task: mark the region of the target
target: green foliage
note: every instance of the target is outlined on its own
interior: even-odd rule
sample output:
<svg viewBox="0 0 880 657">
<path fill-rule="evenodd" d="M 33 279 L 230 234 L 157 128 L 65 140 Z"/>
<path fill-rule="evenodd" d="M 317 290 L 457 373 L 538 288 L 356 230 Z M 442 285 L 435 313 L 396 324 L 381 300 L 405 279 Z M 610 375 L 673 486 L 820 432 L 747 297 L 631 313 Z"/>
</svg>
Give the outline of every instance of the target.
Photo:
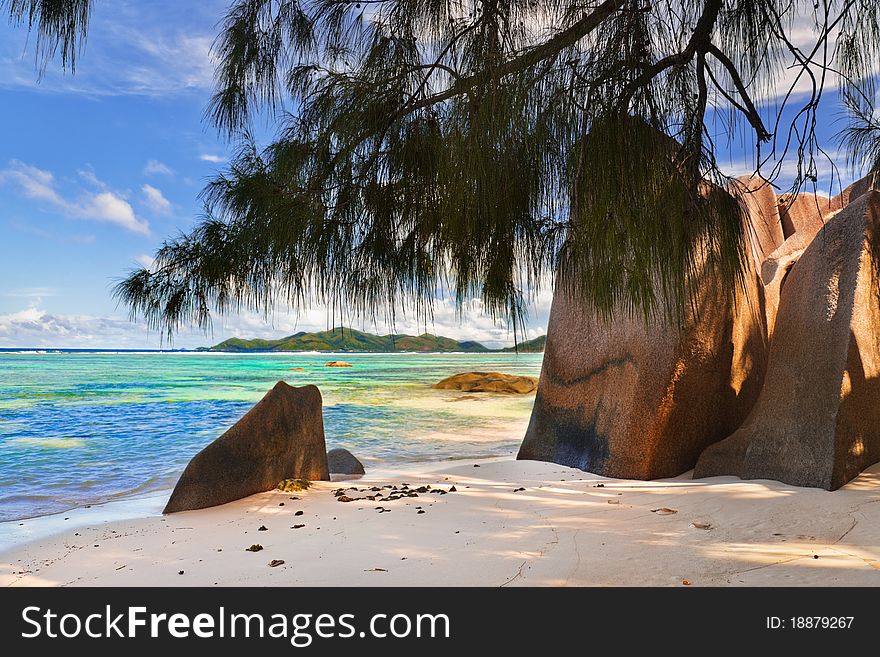
<svg viewBox="0 0 880 657">
<path fill-rule="evenodd" d="M 507 352 L 530 353 L 540 353 L 544 351 L 546 343 L 546 335 L 543 335 L 536 338 L 518 343 L 515 347 L 504 348 L 502 351 Z"/>
<path fill-rule="evenodd" d="M 28 30 L 36 33 L 36 53 L 41 66 L 45 66 L 49 60 L 60 54 L 62 65 L 66 68 L 75 69 L 75 62 L 77 54 L 86 37 L 91 9 L 92 0 L 0 0 L 0 13 L 8 13 L 11 22 L 16 25 L 26 25 Z"/>
<path fill-rule="evenodd" d="M 880 113 L 875 108 L 873 102 L 865 96 L 853 93 L 845 96 L 845 104 L 850 114 L 852 119 L 846 128 L 839 133 L 839 137 L 848 154 L 850 165 L 855 169 L 865 169 L 873 173 L 880 173 Z"/>
<path fill-rule="evenodd" d="M 714 139 L 746 129 L 761 163 L 772 156 L 778 164 L 764 176 L 773 180 L 789 155 L 799 166 L 793 192 L 817 178 L 817 114 L 829 75 L 838 75 L 848 97 L 873 99 L 880 51 L 880 4 L 875 0 L 623 0 L 516 2 L 508 0 L 232 0 L 215 45 L 217 90 L 205 115 L 241 148 L 230 166 L 204 189 L 205 217 L 190 233 L 169 240 L 158 250 L 155 269 L 134 271 L 116 287 L 116 295 L 132 312 L 169 336 L 189 322 L 208 328 L 213 313 L 325 302 L 336 316 L 391 320 L 405 312 L 428 320 L 436 297 L 449 295 L 460 307 L 476 298 L 490 315 L 508 319 L 517 331 L 531 294 L 556 275 L 558 283 L 607 318 L 620 314 L 678 318 L 693 308 L 690 292 L 702 276 L 716 276 L 731 292 L 740 278 L 746 252 L 739 199 L 716 165 Z M 15 20 L 33 26 L 69 62 L 87 16 L 87 0 L 0 0 Z M 877 165 L 877 131 L 854 111 L 858 130 L 846 141 L 857 161 Z M 262 148 L 248 132 L 254 116 L 271 117 L 278 126 L 276 139 Z M 807 80 L 810 91 L 794 94 Z"/>
<path fill-rule="evenodd" d="M 367 352 L 486 352 L 490 350 L 478 342 L 459 342 L 450 338 L 428 334 L 417 336 L 401 334 L 375 335 L 348 328 L 341 327 L 326 331 L 309 333 L 301 332 L 291 336 L 275 340 L 231 338 L 211 347 L 210 351 L 290 351 Z"/>
</svg>

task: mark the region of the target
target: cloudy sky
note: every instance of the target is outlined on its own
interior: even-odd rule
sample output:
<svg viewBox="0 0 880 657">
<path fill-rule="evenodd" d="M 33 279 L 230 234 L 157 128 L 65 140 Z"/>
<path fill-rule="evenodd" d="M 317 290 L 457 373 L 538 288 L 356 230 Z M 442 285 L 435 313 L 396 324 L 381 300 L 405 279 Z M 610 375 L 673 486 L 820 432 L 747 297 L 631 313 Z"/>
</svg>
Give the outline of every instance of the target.
<svg viewBox="0 0 880 657">
<path fill-rule="evenodd" d="M 35 347 L 156 348 L 160 337 L 129 319 L 110 297 L 110 289 L 130 268 L 147 262 L 163 238 L 188 229 L 199 216 L 198 193 L 207 179 L 226 162 L 231 150 L 201 118 L 211 90 L 212 66 L 210 47 L 227 0 L 104 0 L 96 2 L 89 38 L 75 75 L 65 74 L 52 63 L 41 77 L 37 75 L 31 36 L 0 21 L 0 185 L 0 347 Z M 213 343 L 230 336 L 277 337 L 299 330 L 323 330 L 332 323 L 325 309 L 315 308 L 297 317 L 281 309 L 267 320 L 252 313 L 216 319 L 212 335 L 189 330 L 176 338 L 174 347 L 190 347 Z M 508 327 L 482 316 L 476 303 L 461 320 L 451 304 L 439 303 L 432 326 L 399 319 L 395 328 L 402 332 L 431 332 L 498 345 L 513 342 Z M 528 326 L 529 337 L 544 333 L 551 296 L 546 292 L 537 297 Z M 753 157 L 735 143 L 723 159 L 733 174 L 747 172 Z M 833 114 L 821 126 L 822 138 L 831 141 Z M 367 330 L 387 328 L 360 325 Z"/>
</svg>

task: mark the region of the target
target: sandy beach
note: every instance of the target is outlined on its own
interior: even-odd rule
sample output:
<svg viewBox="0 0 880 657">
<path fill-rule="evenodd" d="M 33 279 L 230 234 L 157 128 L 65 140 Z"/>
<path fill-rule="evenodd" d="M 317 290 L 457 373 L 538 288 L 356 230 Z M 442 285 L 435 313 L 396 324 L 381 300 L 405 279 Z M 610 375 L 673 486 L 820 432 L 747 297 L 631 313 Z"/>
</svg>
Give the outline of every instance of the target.
<svg viewBox="0 0 880 657">
<path fill-rule="evenodd" d="M 727 476 L 693 481 L 689 473 L 675 479 L 644 481 L 608 479 L 553 464 L 499 459 L 409 465 L 369 472 L 361 479 L 316 483 L 304 493 L 268 492 L 212 509 L 128 520 L 106 520 L 74 528 L 0 551 L 0 583 L 5 586 L 299 586 L 433 586 L 635 586 L 880 585 L 880 464 L 872 467 L 838 491 L 798 488 L 769 481 L 741 481 Z M 352 501 L 339 501 L 341 488 Z M 245 550 L 256 543 L 263 547 L 257 552 Z M 418 495 L 398 497 L 407 490 Z M 273 559 L 285 562 L 270 568 Z"/>
</svg>

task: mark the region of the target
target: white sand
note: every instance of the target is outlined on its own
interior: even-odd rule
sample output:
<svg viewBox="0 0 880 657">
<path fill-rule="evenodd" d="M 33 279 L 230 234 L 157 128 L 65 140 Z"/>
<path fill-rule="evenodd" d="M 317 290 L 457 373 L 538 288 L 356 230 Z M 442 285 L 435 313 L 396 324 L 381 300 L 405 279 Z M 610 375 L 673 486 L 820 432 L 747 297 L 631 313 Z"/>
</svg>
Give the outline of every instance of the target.
<svg viewBox="0 0 880 657">
<path fill-rule="evenodd" d="M 190 585 L 484 585 L 488 586 L 627 585 L 764 585 L 880 585 L 880 466 L 875 466 L 838 492 L 797 488 L 766 481 L 743 482 L 729 477 L 694 481 L 687 477 L 651 482 L 606 479 L 553 464 L 500 459 L 484 461 L 459 461 L 372 472 L 362 480 L 318 483 L 305 493 L 270 492 L 209 510 L 102 523 L 67 531 L 0 552 L 0 585 Z M 339 487 L 401 484 L 458 489 L 445 495 L 427 493 L 390 502 L 338 502 L 332 492 Z M 253 554 L 244 549 L 257 542 L 265 548 Z M 663 506 L 678 511 L 667 515 L 651 512 Z M 285 565 L 269 568 L 272 559 L 284 559 Z M 378 505 L 392 510 L 381 514 Z"/>
</svg>

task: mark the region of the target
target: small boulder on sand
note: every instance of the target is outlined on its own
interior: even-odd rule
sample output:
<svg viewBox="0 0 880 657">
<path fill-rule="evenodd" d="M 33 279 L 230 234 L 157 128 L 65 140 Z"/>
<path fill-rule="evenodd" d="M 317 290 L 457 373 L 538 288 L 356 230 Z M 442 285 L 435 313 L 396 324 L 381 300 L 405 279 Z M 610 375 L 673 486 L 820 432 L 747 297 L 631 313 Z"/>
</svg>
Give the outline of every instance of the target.
<svg viewBox="0 0 880 657">
<path fill-rule="evenodd" d="M 437 383 L 433 387 L 438 389 L 457 390 L 468 392 L 482 392 L 527 394 L 535 391 L 538 382 L 537 378 L 526 376 L 518 376 L 494 372 L 469 372 L 451 376 Z"/>
<path fill-rule="evenodd" d="M 364 467 L 360 461 L 346 449 L 342 448 L 331 449 L 327 454 L 328 466 L 330 474 L 357 475 L 361 475 L 365 474 Z"/>
<path fill-rule="evenodd" d="M 353 367 L 350 363 L 343 361 L 330 361 L 325 363 L 325 367 L 337 367 L 341 368 L 348 367 Z"/>
</svg>

